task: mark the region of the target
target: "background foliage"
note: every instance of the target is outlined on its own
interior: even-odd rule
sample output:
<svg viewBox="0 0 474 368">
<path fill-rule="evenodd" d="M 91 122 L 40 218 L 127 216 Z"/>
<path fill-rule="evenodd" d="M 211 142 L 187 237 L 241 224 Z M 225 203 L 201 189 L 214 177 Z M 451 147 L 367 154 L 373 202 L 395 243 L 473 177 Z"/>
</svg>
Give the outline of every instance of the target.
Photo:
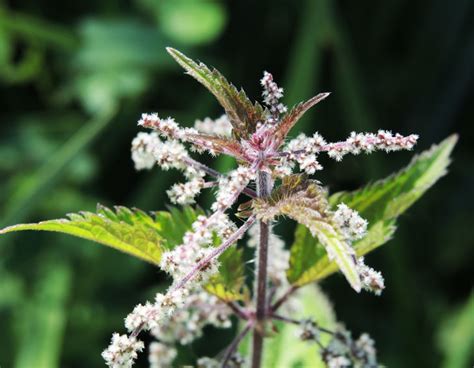
<svg viewBox="0 0 474 368">
<path fill-rule="evenodd" d="M 381 361 L 390 366 L 429 366 L 462 367 L 473 365 L 473 239 L 470 229 L 474 220 L 472 127 L 468 123 L 474 114 L 473 96 L 474 30 L 474 4 L 467 0 L 456 0 L 447 7 L 444 1 L 389 0 L 382 3 L 320 0 L 239 2 L 138 0 L 64 3 L 56 0 L 26 1 L 0 1 L 0 133 L 0 227 L 16 223 L 59 217 L 80 209 L 93 211 L 97 202 L 153 210 L 166 209 L 165 191 L 175 179 L 174 173 L 160 172 L 135 173 L 129 154 L 130 141 L 137 132 L 136 121 L 142 111 L 157 111 L 174 116 L 181 122 L 191 124 L 194 119 L 222 113 L 213 99 L 201 86 L 185 76 L 163 49 L 169 45 L 219 68 L 233 83 L 244 86 L 251 98 L 259 98 L 258 80 L 263 70 L 270 70 L 286 89 L 286 102 L 290 105 L 324 90 L 334 92 L 329 99 L 305 116 L 298 126 L 305 132 L 316 130 L 329 139 L 345 138 L 351 130 L 390 129 L 405 134 L 420 133 L 419 152 L 453 132 L 461 134 L 450 173 L 398 221 L 398 232 L 389 245 L 369 256 L 369 263 L 384 272 L 387 288 L 382 297 L 353 293 L 339 275 L 321 283 L 335 306 L 337 317 L 356 333 L 367 330 L 377 340 Z M 122 330 L 122 319 L 135 305 L 166 285 L 166 279 L 155 268 L 105 248 L 57 234 L 23 233 L 0 237 L 0 365 L 7 367 L 101 367 L 100 351 L 107 345 L 112 330 Z M 319 179 L 334 192 L 381 178 L 407 164 L 412 153 L 347 158 L 340 164 L 327 160 Z M 208 338 L 180 352 L 181 362 L 191 356 L 217 353 L 230 338 L 231 332 L 209 331 Z M 291 242 L 294 228 L 280 226 L 277 231 Z M 224 159 L 213 166 L 228 169 L 232 163 Z"/>
</svg>

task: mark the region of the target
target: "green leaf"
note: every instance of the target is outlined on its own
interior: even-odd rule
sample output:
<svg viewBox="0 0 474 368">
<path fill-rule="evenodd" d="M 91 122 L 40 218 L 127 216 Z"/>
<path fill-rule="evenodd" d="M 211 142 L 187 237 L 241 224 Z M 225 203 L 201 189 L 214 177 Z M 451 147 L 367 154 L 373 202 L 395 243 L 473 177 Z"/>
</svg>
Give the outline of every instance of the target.
<svg viewBox="0 0 474 368">
<path fill-rule="evenodd" d="M 333 222 L 333 214 L 329 209 L 326 191 L 314 181 L 309 180 L 303 175 L 293 175 L 283 179 L 282 185 L 274 191 L 269 198 L 253 200 L 254 211 L 258 217 L 266 221 L 280 215 L 287 215 L 308 229 L 312 236 L 319 240 L 329 258 L 335 262 L 350 284 L 358 293 L 361 289 L 361 283 L 354 256 L 354 251 L 341 233 L 340 228 Z M 302 269 L 301 265 L 294 265 L 295 257 L 291 266 Z M 297 261 L 305 262 L 306 258 L 303 257 Z"/>
<path fill-rule="evenodd" d="M 443 368 L 452 368 L 472 366 L 474 355 L 474 292 L 459 310 L 452 312 L 442 323 L 438 338 L 438 343 L 443 353 L 444 357 L 442 365 Z"/>
<path fill-rule="evenodd" d="M 63 340 L 67 319 L 67 301 L 71 288 L 71 273 L 70 265 L 55 261 L 46 262 L 41 266 L 44 270 L 37 280 L 32 297 L 25 303 L 21 303 L 18 307 L 15 315 L 17 328 L 20 336 L 17 344 L 18 348 L 14 368 L 27 368 L 32 367 L 43 368 L 58 367 L 61 355 L 61 344 Z"/>
<path fill-rule="evenodd" d="M 392 236 L 395 230 L 395 221 L 398 216 L 405 211 L 419 198 L 438 180 L 446 174 L 450 161 L 450 155 L 457 141 L 457 136 L 453 135 L 419 155 L 415 156 L 409 165 L 400 172 L 380 181 L 376 182 L 356 191 L 337 193 L 331 196 L 330 203 L 333 208 L 340 203 L 344 203 L 353 209 L 358 211 L 361 216 L 369 221 L 368 234 L 362 239 L 354 243 L 353 246 L 357 256 L 361 256 L 373 250 L 388 241 Z M 324 278 L 336 271 L 338 266 L 328 259 L 327 255 L 322 251 L 322 245 L 311 237 L 307 229 L 298 225 L 294 243 L 291 250 L 290 268 L 287 273 L 288 278 L 291 283 L 298 286 Z"/>
<path fill-rule="evenodd" d="M 126 253 L 158 266 L 163 252 L 171 250 L 182 242 L 185 232 L 190 230 L 193 222 L 202 211 L 187 207 L 180 210 L 176 208 L 170 208 L 169 212 L 165 211 L 156 212 L 151 216 L 140 210 L 117 206 L 112 210 L 106 207 L 98 205 L 97 213 L 83 212 L 76 214 L 69 214 L 67 219 L 50 220 L 37 223 L 16 225 L 0 230 L 0 234 L 18 231 L 34 230 L 58 232 L 94 241 Z M 213 277 L 205 289 L 209 292 L 226 301 L 239 300 L 245 297 L 244 280 L 244 263 L 242 259 L 242 251 L 235 248 L 231 248 L 219 257 L 220 264 L 219 273 Z M 216 238 L 215 245 L 220 244 L 220 239 Z"/>
<path fill-rule="evenodd" d="M 94 241 L 113 248 L 144 260 L 153 264 L 159 264 L 161 255 L 164 250 L 171 249 L 180 242 L 185 231 L 190 228 L 192 223 L 197 216 L 194 210 L 187 208 L 181 212 L 176 210 L 172 214 L 167 212 L 158 212 L 154 218 L 142 211 L 135 209 L 131 210 L 125 207 L 117 207 L 113 210 L 99 205 L 97 213 L 83 212 L 76 214 L 69 214 L 67 219 L 50 220 L 37 223 L 16 225 L 0 230 L 0 234 L 17 231 L 32 230 L 37 230 L 59 232 Z"/>
<path fill-rule="evenodd" d="M 215 69 L 210 70 L 205 64 L 201 63 L 198 64 L 180 52 L 172 48 L 166 48 L 170 54 L 187 72 L 190 75 L 206 87 L 217 99 L 224 109 L 232 125 L 234 137 L 238 138 L 245 137 L 254 131 L 258 121 L 264 121 L 266 113 L 259 103 L 254 104 L 250 101 L 243 90 L 238 91 L 236 87 L 229 83 L 221 73 Z"/>
</svg>

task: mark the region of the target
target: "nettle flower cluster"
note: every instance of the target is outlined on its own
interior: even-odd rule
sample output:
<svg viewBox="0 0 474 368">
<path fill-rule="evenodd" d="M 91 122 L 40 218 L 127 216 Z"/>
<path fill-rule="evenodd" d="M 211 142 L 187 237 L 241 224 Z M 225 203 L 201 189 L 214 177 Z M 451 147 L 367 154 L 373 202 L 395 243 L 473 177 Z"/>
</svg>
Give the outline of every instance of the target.
<svg viewBox="0 0 474 368">
<path fill-rule="evenodd" d="M 377 365 L 374 344 L 366 333 L 354 341 L 346 330 L 329 331 L 310 320 L 296 321 L 276 313 L 293 295 L 286 276 L 290 257 L 283 241 L 273 234 L 271 224 L 278 216 L 286 216 L 306 226 L 325 248 L 330 259 L 336 263 L 353 288 L 358 292 L 363 289 L 379 294 L 385 288 L 382 274 L 365 265 L 363 257 L 357 257 L 351 244 L 366 235 L 367 221 L 342 202 L 334 211 L 329 208 L 326 191 L 319 182 L 309 177 L 323 168 L 319 158 L 324 154 L 337 161 L 349 154 L 369 153 L 379 150 L 387 152 L 412 149 L 417 141 L 417 135 L 403 136 L 382 130 L 375 133 L 351 133 L 347 139 L 339 142 L 327 142 L 318 132 L 311 136 L 301 134 L 291 140 L 287 134 L 306 110 L 328 97 L 330 93 L 322 93 L 289 110 L 281 101 L 283 89 L 278 86 L 270 73 L 265 72 L 261 81 L 264 106 L 251 103 L 242 91 L 238 91 L 215 70 L 210 70 L 203 64 L 197 64 L 176 50 L 168 49 L 171 55 L 195 78 L 213 93 L 224 108 L 225 114 L 216 119 L 197 120 L 192 128 L 183 127 L 170 117 L 162 117 L 155 113 L 143 114 L 138 124 L 151 132 L 140 132 L 132 142 L 132 158 L 138 171 L 159 166 L 164 170 L 176 169 L 182 172 L 186 181 L 172 186 L 167 192 L 171 202 L 180 205 L 193 205 L 202 190 L 209 188 L 216 194 L 209 214 L 198 216 L 180 245 L 162 255 L 160 266 L 174 280 L 167 292 L 157 294 L 154 301 L 138 305 L 125 320 L 126 335 L 114 334 L 110 345 L 102 354 L 109 367 L 130 367 L 145 344 L 138 340 L 139 332 L 148 331 L 158 340 L 149 347 L 149 361 L 152 367 L 171 366 L 176 354 L 175 343 L 188 344 L 201 335 L 205 325 L 227 328 L 233 315 L 245 321 L 245 327 L 220 358 L 201 357 L 198 361 L 198 367 L 243 366 L 246 362 L 237 352 L 238 345 L 248 332 L 254 331 L 252 366 L 259 367 L 266 321 L 276 319 L 300 325 L 300 339 L 318 344 L 322 358 L 330 368 L 351 366 L 372 367 Z M 241 303 L 224 301 L 206 292 L 203 287 L 219 271 L 219 256 L 243 237 L 248 232 L 248 246 L 255 249 L 257 266 L 253 299 Z M 234 157 L 238 167 L 228 173 L 220 173 L 192 158 L 196 154 L 224 155 Z M 248 198 L 238 209 L 238 218 L 231 217 L 233 205 L 242 197 Z M 320 340 L 322 333 L 331 335 L 331 342 L 324 347 Z"/>
</svg>

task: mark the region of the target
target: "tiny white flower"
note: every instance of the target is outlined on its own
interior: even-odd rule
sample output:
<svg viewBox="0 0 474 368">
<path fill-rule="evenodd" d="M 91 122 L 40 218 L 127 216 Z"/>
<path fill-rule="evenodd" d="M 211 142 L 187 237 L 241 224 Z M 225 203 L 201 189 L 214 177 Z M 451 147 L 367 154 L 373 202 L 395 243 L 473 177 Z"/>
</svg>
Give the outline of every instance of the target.
<svg viewBox="0 0 474 368">
<path fill-rule="evenodd" d="M 112 337 L 111 343 L 107 349 L 102 352 L 102 356 L 108 366 L 112 368 L 131 368 L 134 362 L 137 357 L 137 352 L 142 351 L 144 347 L 143 341 L 136 340 L 136 338 L 125 335 L 121 335 L 115 332 Z"/>
<path fill-rule="evenodd" d="M 172 367 L 172 361 L 176 358 L 177 354 L 177 350 L 173 347 L 159 342 L 152 342 L 149 347 L 149 354 L 148 359 L 150 364 L 150 368 L 168 368 Z"/>
</svg>

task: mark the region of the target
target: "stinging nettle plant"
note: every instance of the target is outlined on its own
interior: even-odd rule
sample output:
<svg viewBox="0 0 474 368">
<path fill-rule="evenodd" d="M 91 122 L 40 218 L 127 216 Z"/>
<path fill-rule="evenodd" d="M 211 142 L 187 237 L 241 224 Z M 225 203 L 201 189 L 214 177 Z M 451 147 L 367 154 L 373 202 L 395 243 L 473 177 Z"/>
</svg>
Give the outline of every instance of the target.
<svg viewBox="0 0 474 368">
<path fill-rule="evenodd" d="M 250 102 L 243 90 L 239 91 L 216 70 L 195 62 L 176 50 L 168 47 L 168 52 L 188 73 L 206 87 L 224 108 L 225 114 L 215 120 L 208 118 L 196 121 L 194 128 L 182 128 L 171 118 L 162 118 L 155 114 L 143 114 L 139 122 L 140 127 L 151 129 L 150 133 L 140 132 L 132 143 L 132 158 L 137 170 L 150 169 L 157 165 L 166 170 L 173 168 L 182 171 L 187 181 L 172 186 L 167 192 L 172 203 L 183 206 L 149 214 L 139 210 L 117 207 L 113 210 L 99 205 L 97 213 L 81 212 L 64 219 L 17 225 L 2 229 L 0 233 L 24 230 L 56 231 L 95 241 L 122 251 L 156 265 L 169 274 L 173 281 L 166 293 L 158 293 L 153 301 L 138 305 L 125 319 L 126 334 L 113 333 L 111 345 L 101 354 L 109 367 L 131 367 L 144 346 L 138 336 L 146 330 L 157 339 L 149 347 L 150 367 L 171 367 L 177 355 L 176 344 L 186 345 L 202 335 L 204 325 L 230 328 L 234 316 L 239 322 L 239 332 L 228 348 L 215 357 L 201 357 L 194 364 L 199 367 L 261 367 L 265 342 L 270 341 L 289 324 L 298 326 L 298 339 L 315 344 L 308 361 L 324 363 L 330 367 L 378 367 L 373 339 L 364 333 L 357 340 L 341 325 L 324 326 L 315 317 L 293 318 L 305 286 L 321 280 L 337 271 L 341 272 L 355 291 L 367 290 L 379 296 L 384 288 L 383 275 L 365 264 L 364 255 L 388 241 L 393 235 L 397 218 L 446 172 L 457 137 L 452 136 L 418 156 L 402 171 L 355 191 L 329 194 L 319 181 L 311 178 L 322 166 L 318 160 L 323 153 L 340 162 L 345 155 L 384 151 L 411 150 L 417 141 L 418 135 L 404 136 L 381 130 L 375 133 L 353 133 L 344 141 L 330 143 L 317 133 L 310 137 L 301 134 L 292 140 L 287 137 L 291 129 L 306 111 L 327 97 L 330 93 L 322 93 L 289 109 L 281 101 L 283 91 L 266 71 L 261 79 L 263 104 Z M 238 168 L 222 174 L 194 159 L 187 147 L 193 152 L 233 156 Z M 272 224 L 282 216 L 298 222 L 293 245 L 287 250 L 283 241 L 272 232 Z M 235 245 L 247 233 L 247 246 L 255 249 L 253 293 L 245 276 L 246 265 L 241 247 Z M 196 196 L 206 187 L 215 190 L 216 198 L 209 212 L 194 206 Z M 251 353 L 244 355 L 246 336 L 251 334 Z M 315 305 L 324 300 L 323 294 L 318 290 L 311 301 Z M 245 197 L 235 212 L 230 213 L 241 197 Z"/>
</svg>

